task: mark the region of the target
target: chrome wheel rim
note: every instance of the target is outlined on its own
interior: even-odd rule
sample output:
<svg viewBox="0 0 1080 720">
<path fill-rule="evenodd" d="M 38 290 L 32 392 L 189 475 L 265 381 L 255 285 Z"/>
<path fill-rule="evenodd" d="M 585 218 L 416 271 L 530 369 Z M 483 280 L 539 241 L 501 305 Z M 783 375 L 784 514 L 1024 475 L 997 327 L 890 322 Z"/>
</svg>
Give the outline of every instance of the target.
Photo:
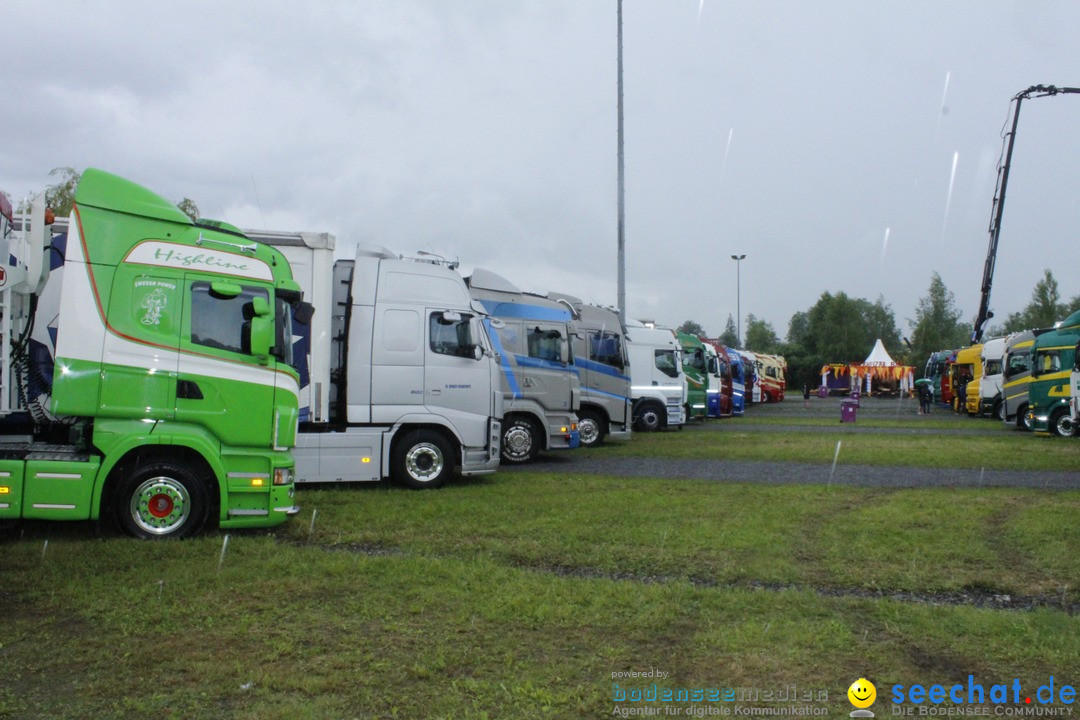
<svg viewBox="0 0 1080 720">
<path fill-rule="evenodd" d="M 164 535 L 175 531 L 184 525 L 190 515 L 191 509 L 191 499 L 188 489 L 181 483 L 170 477 L 158 476 L 147 480 L 140 484 L 132 495 L 129 508 L 133 520 L 137 527 L 151 535 Z"/>
<path fill-rule="evenodd" d="M 438 477 L 443 470 L 445 462 L 442 452 L 433 443 L 421 443 L 412 447 L 405 456 L 405 467 L 410 477 L 417 481 L 426 482 Z"/>
<path fill-rule="evenodd" d="M 507 456 L 513 459 L 523 459 L 529 456 L 533 443 L 532 433 L 527 428 L 517 425 L 510 428 L 506 433 L 504 437 L 504 448 Z"/>
<path fill-rule="evenodd" d="M 600 430 L 599 423 L 593 418 L 588 417 L 579 419 L 578 427 L 580 442 L 583 445 L 591 445 L 597 442 L 600 436 Z"/>
</svg>

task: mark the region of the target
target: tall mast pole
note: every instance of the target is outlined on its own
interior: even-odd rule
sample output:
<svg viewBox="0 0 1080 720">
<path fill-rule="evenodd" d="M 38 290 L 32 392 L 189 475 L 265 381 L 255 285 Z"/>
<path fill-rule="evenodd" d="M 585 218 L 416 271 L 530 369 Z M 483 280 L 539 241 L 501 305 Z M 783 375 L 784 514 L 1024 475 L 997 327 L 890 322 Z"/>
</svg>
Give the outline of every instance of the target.
<svg viewBox="0 0 1080 720">
<path fill-rule="evenodd" d="M 617 178 L 618 228 L 617 251 L 618 276 L 617 301 L 620 321 L 625 327 L 626 319 L 625 245 L 625 195 L 624 146 L 623 61 L 622 0 L 617 1 L 617 18 L 618 22 L 617 41 L 617 129 L 618 164 Z"/>
</svg>

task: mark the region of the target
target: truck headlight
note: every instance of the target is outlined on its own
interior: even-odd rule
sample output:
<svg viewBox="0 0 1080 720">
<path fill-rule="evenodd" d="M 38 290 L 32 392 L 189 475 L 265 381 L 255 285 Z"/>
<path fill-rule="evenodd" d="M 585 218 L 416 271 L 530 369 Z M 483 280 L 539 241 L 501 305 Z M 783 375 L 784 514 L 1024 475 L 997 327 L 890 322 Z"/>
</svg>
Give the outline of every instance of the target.
<svg viewBox="0 0 1080 720">
<path fill-rule="evenodd" d="M 292 484 L 294 475 L 293 468 L 282 467 L 274 469 L 273 482 L 274 485 L 288 485 Z"/>
</svg>

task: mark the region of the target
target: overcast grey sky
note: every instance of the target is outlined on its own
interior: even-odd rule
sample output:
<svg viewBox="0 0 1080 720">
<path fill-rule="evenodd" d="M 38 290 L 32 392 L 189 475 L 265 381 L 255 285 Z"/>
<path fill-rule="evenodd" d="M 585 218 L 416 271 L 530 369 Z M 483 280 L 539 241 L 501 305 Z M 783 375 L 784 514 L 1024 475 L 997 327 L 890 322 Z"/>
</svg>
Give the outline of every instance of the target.
<svg viewBox="0 0 1080 720">
<path fill-rule="evenodd" d="M 616 0 L 353 0 L 349 2 L 86 2 L 7 0 L 0 57 L 3 112 L 0 186 L 17 200 L 44 187 L 54 166 L 99 167 L 133 179 L 172 199 L 193 198 L 203 213 L 245 227 L 333 232 L 343 256 L 358 241 L 379 243 L 404 254 L 426 249 L 501 273 L 525 289 L 567 291 L 608 305 L 616 301 Z M 1059 1 L 624 0 L 628 314 L 674 326 L 691 317 L 717 335 L 736 306 L 734 252 L 748 255 L 742 266 L 742 311 L 768 320 L 783 337 L 792 313 L 809 308 L 825 290 L 890 303 L 903 334 L 936 269 L 970 320 L 977 307 L 1002 132 L 1012 95 L 1036 83 L 1080 87 L 1080 2 Z M 999 318 L 1024 307 L 1044 267 L 1052 268 L 1066 297 L 1079 293 L 1080 94 L 1024 102 L 1010 182 L 992 304 Z"/>
</svg>

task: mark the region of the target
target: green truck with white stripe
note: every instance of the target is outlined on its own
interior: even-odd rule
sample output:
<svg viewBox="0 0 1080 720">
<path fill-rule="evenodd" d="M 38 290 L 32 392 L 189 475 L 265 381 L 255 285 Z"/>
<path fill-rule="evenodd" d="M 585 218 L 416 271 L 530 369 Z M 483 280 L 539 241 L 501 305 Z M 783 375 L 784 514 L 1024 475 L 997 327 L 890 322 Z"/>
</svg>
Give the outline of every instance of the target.
<svg viewBox="0 0 1080 720">
<path fill-rule="evenodd" d="M 184 537 L 212 524 L 222 528 L 263 527 L 279 524 L 295 513 L 292 448 L 297 430 L 298 376 L 292 361 L 291 315 L 311 316 L 287 262 L 278 250 L 254 242 L 226 223 L 192 220 L 169 201 L 140 186 L 98 169 L 83 172 L 65 235 L 53 236 L 43 209 L 35 209 L 18 233 L 6 216 L 1 252 L 8 259 L 0 285 L 0 331 L 3 335 L 0 396 L 0 519 L 109 520 L 133 536 L 148 538 Z"/>
</svg>

